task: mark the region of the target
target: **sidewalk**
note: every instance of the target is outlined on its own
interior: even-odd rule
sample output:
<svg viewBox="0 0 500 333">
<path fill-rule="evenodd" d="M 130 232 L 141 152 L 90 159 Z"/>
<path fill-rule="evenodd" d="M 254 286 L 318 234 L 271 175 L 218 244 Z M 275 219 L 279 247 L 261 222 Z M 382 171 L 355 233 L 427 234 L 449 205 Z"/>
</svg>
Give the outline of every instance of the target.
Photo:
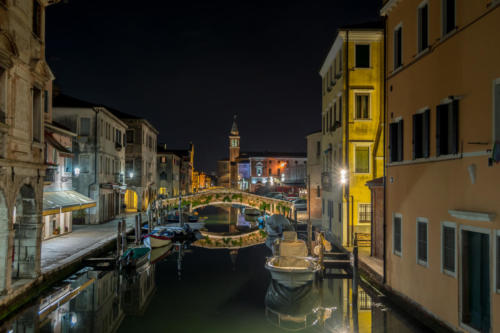
<svg viewBox="0 0 500 333">
<path fill-rule="evenodd" d="M 45 274 L 70 264 L 88 255 L 97 249 L 116 238 L 117 232 L 117 223 L 123 218 L 119 218 L 103 224 L 87 225 L 73 225 L 73 232 L 51 239 L 42 242 L 41 251 L 41 273 Z M 135 213 L 126 216 L 127 232 L 133 230 L 135 225 Z M 142 221 L 146 221 L 146 216 L 144 212 Z"/>
</svg>

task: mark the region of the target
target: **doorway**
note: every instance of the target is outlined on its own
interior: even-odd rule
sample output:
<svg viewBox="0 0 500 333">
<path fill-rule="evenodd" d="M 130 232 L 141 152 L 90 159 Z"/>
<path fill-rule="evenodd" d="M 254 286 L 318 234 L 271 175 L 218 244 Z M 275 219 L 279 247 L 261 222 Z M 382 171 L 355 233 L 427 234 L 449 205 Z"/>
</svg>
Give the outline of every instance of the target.
<svg viewBox="0 0 500 333">
<path fill-rule="evenodd" d="M 462 260 L 461 274 L 462 278 L 461 285 L 461 315 L 462 323 L 480 332 L 489 332 L 491 319 L 490 314 L 490 246 L 489 234 L 483 232 L 467 230 L 462 230 L 461 233 L 462 242 L 461 246 Z"/>
</svg>

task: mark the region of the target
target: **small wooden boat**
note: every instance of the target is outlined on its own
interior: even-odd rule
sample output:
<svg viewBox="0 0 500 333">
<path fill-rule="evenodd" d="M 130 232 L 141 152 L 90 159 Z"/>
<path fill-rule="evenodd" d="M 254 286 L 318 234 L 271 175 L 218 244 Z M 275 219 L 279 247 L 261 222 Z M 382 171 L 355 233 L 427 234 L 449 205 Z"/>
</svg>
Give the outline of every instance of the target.
<svg viewBox="0 0 500 333">
<path fill-rule="evenodd" d="M 127 267 L 133 269 L 141 266 L 149 262 L 149 255 L 151 251 L 150 247 L 143 246 L 139 247 L 131 248 L 127 249 L 121 258 L 122 263 Z"/>
<path fill-rule="evenodd" d="M 161 235 L 163 234 L 150 234 L 152 235 L 148 235 L 145 239 L 145 246 L 147 242 L 146 240 L 149 239 L 149 245 L 152 249 L 167 246 L 172 243 L 172 237 Z"/>
</svg>

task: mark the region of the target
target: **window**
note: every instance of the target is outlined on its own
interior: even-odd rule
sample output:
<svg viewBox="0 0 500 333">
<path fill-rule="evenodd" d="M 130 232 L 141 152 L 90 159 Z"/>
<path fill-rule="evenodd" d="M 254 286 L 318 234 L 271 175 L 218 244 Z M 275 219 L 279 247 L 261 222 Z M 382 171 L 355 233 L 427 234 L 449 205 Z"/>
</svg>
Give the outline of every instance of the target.
<svg viewBox="0 0 500 333">
<path fill-rule="evenodd" d="M 451 103 L 442 104 L 437 106 L 436 123 L 436 152 L 437 156 L 443 155 L 454 154 L 458 154 L 458 100 L 453 100 Z"/>
<path fill-rule="evenodd" d="M 428 220 L 419 218 L 417 220 L 417 263 L 426 266 L 428 265 Z"/>
<path fill-rule="evenodd" d="M 103 137 L 104 135 L 104 122 L 101 118 L 100 123 L 100 137 Z"/>
<path fill-rule="evenodd" d="M 41 37 L 42 19 L 42 7 L 38 1 L 39 0 L 35 0 L 33 1 L 32 26 L 32 30 L 36 37 Z"/>
<path fill-rule="evenodd" d="M 64 161 L 64 171 L 67 173 L 72 173 L 72 158 L 65 158 Z"/>
<path fill-rule="evenodd" d="M 48 113 L 49 111 L 49 93 L 46 89 L 44 92 L 44 113 Z"/>
<path fill-rule="evenodd" d="M 355 105 L 356 111 L 356 119 L 369 119 L 369 94 L 364 93 L 362 94 L 357 94 L 359 93 L 355 94 L 355 99 L 356 107 Z"/>
<path fill-rule="evenodd" d="M 338 218 L 338 222 L 340 223 L 342 220 L 342 203 L 339 203 L 338 206 L 338 213 L 339 211 Z"/>
<path fill-rule="evenodd" d="M 442 35 L 445 36 L 455 29 L 456 25 L 455 18 L 456 15 L 455 10 L 455 0 L 442 0 Z"/>
<path fill-rule="evenodd" d="M 428 5 L 429 4 L 425 3 L 418 7 L 418 51 L 421 52 L 427 49 L 428 47 Z"/>
<path fill-rule="evenodd" d="M 442 271 L 449 275 L 456 276 L 456 224 L 449 222 L 442 222 L 441 244 L 442 246 Z"/>
<path fill-rule="evenodd" d="M 134 130 L 127 130 L 126 133 L 126 142 L 129 143 L 134 143 L 135 141 L 135 135 Z"/>
<path fill-rule="evenodd" d="M 395 70 L 402 66 L 402 27 L 400 24 L 394 31 L 394 70 Z"/>
<path fill-rule="evenodd" d="M 497 293 L 500 293 L 500 230 L 497 230 L 496 239 L 496 285 Z"/>
<path fill-rule="evenodd" d="M 317 184 L 316 195 L 318 198 L 321 197 L 321 192 L 319 184 L 318 186 Z"/>
<path fill-rule="evenodd" d="M 355 49 L 355 67 L 358 68 L 369 68 L 370 66 L 370 45 L 366 44 L 356 44 Z"/>
<path fill-rule="evenodd" d="M 399 214 L 394 214 L 393 219 L 393 253 L 399 256 L 402 256 L 402 216 Z"/>
<path fill-rule="evenodd" d="M 4 123 L 6 122 L 6 118 L 7 108 L 6 110 L 7 102 L 7 74 L 5 69 L 1 67 L 0 68 L 0 123 Z"/>
<path fill-rule="evenodd" d="M 32 137 L 34 142 L 41 142 L 42 134 L 42 94 L 40 89 L 34 87 L 32 93 L 33 93 L 32 108 Z"/>
<path fill-rule="evenodd" d="M 340 96 L 339 99 L 339 126 L 341 126 L 342 122 L 342 96 Z"/>
<path fill-rule="evenodd" d="M 79 135 L 82 136 L 89 136 L 90 134 L 90 118 L 80 118 L 80 122 Z"/>
<path fill-rule="evenodd" d="M 81 173 L 88 173 L 89 171 L 89 156 L 85 155 L 80 155 L 79 158 L 80 169 Z"/>
<path fill-rule="evenodd" d="M 115 131 L 115 142 L 119 145 L 123 144 L 122 143 L 121 138 L 122 137 L 121 130 L 120 132 L 117 128 Z"/>
<path fill-rule="evenodd" d="M 359 205 L 359 216 L 358 218 L 360 223 L 370 223 L 371 221 L 371 204 L 367 203 L 362 203 L 360 204 Z"/>
<path fill-rule="evenodd" d="M 332 107 L 330 107 L 329 112 L 329 124 L 328 128 L 330 132 L 331 131 L 333 130 L 333 123 L 334 121 L 332 115 Z"/>
<path fill-rule="evenodd" d="M 394 162 L 403 161 L 403 120 L 401 120 L 394 122 L 389 125 L 389 146 L 390 162 Z"/>
<path fill-rule="evenodd" d="M 322 142 L 318 141 L 316 143 L 316 156 L 319 157 L 321 153 L 321 143 Z"/>
<path fill-rule="evenodd" d="M 493 141 L 495 143 L 499 143 L 500 145 L 500 78 L 494 82 L 494 98 L 493 103 L 494 107 L 493 122 L 494 126 Z"/>
<path fill-rule="evenodd" d="M 429 157 L 429 140 L 430 118 L 430 110 L 425 110 L 424 112 L 418 113 L 413 115 L 413 159 L 421 158 L 425 158 Z"/>
<path fill-rule="evenodd" d="M 355 172 L 358 173 L 369 173 L 369 147 L 365 146 L 358 146 L 356 147 L 355 148 Z"/>
<path fill-rule="evenodd" d="M 326 213 L 325 212 L 325 199 L 322 199 L 322 214 Z"/>
<path fill-rule="evenodd" d="M 126 170 L 127 176 L 130 176 L 130 173 L 134 172 L 134 161 L 132 160 L 126 160 L 125 164 L 125 168 Z"/>
</svg>

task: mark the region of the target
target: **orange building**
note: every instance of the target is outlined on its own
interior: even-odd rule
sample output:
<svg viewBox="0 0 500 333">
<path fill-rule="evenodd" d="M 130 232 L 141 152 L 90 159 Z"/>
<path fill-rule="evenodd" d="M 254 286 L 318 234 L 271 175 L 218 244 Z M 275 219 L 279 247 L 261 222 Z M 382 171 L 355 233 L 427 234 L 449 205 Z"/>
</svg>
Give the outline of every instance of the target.
<svg viewBox="0 0 500 333">
<path fill-rule="evenodd" d="M 387 159 L 386 186 L 386 283 L 395 292 L 411 300 L 455 330 L 465 330 L 471 332 L 500 332 L 500 186 L 500 166 L 494 163 L 492 153 L 494 143 L 500 140 L 500 1 L 496 0 L 385 0 L 381 12 L 386 20 Z"/>
</svg>

